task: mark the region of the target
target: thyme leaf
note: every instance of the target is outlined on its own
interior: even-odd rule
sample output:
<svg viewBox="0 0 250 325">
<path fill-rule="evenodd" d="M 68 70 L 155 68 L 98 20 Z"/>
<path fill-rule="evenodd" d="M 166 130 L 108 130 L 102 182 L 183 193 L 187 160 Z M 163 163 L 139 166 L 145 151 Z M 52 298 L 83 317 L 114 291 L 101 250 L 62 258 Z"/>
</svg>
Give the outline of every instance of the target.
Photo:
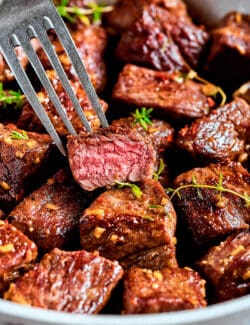
<svg viewBox="0 0 250 325">
<path fill-rule="evenodd" d="M 145 107 L 142 107 L 140 111 L 140 109 L 136 109 L 134 114 L 133 112 L 132 115 L 134 118 L 134 124 L 140 123 L 144 130 L 146 131 L 148 127 L 148 125 L 151 125 L 152 123 L 151 118 L 151 114 L 153 110 L 153 108 L 146 109 Z"/>
<path fill-rule="evenodd" d="M 164 206 L 163 205 L 159 205 L 155 204 L 156 205 L 153 204 L 148 206 L 150 207 L 148 208 L 153 209 L 162 209 Z"/>
<path fill-rule="evenodd" d="M 21 92 L 20 90 L 16 91 L 12 90 L 5 91 L 3 88 L 3 83 L 0 83 L 0 103 L 1 103 L 3 108 L 5 108 L 9 105 L 14 105 L 15 108 L 19 108 L 23 105 L 24 101 L 24 96 Z"/>
<path fill-rule="evenodd" d="M 11 133 L 11 138 L 13 139 L 17 139 L 28 140 L 29 138 L 27 132 L 23 130 L 22 131 L 21 133 L 15 130 L 14 129 Z"/>
<path fill-rule="evenodd" d="M 141 191 L 140 187 L 135 184 L 126 182 L 120 182 L 116 181 L 115 183 L 120 187 L 118 188 L 129 187 L 132 191 L 133 195 L 138 199 L 140 199 L 142 195 L 142 191 Z"/>
<path fill-rule="evenodd" d="M 144 220 L 153 221 L 154 221 L 154 218 L 148 215 L 142 215 L 142 217 Z"/>
<path fill-rule="evenodd" d="M 166 166 L 163 159 L 160 159 L 158 170 L 155 172 L 154 171 L 153 178 L 154 180 L 158 181 L 159 177 L 162 173 L 164 170 Z"/>
<path fill-rule="evenodd" d="M 203 184 L 199 184 L 196 180 L 194 174 L 192 177 L 192 183 L 190 184 L 182 185 L 177 188 L 167 188 L 166 190 L 169 195 L 170 193 L 170 199 L 171 201 L 176 194 L 180 200 L 181 196 L 180 191 L 184 189 L 191 188 L 195 188 L 199 190 L 202 189 L 212 189 L 217 191 L 219 195 L 219 201 L 222 201 L 222 193 L 229 193 L 238 197 L 245 201 L 245 205 L 246 207 L 250 207 L 250 194 L 249 196 L 246 192 L 243 194 L 239 193 L 233 190 L 224 187 L 223 182 L 223 174 L 221 173 L 220 172 L 218 181 L 216 185 Z"/>
<path fill-rule="evenodd" d="M 221 87 L 217 86 L 203 78 L 198 75 L 194 70 L 191 70 L 187 73 L 178 73 L 174 80 L 179 83 L 184 82 L 187 80 L 196 80 L 202 83 L 203 84 L 202 89 L 201 89 L 204 94 L 204 95 L 212 97 L 216 99 L 219 94 L 221 98 L 220 106 L 223 106 L 226 102 L 227 98 L 225 93 Z"/>
</svg>

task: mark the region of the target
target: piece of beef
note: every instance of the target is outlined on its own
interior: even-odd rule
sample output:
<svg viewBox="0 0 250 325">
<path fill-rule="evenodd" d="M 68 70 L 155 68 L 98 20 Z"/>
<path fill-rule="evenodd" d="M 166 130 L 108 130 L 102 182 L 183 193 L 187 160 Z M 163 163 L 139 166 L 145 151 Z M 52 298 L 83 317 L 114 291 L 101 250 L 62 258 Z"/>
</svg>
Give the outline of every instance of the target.
<svg viewBox="0 0 250 325">
<path fill-rule="evenodd" d="M 211 41 L 212 43 L 205 68 L 208 72 L 211 78 L 215 79 L 223 85 L 230 87 L 234 89 L 240 86 L 243 82 L 249 81 L 250 69 L 250 14 L 244 14 L 237 12 L 231 12 L 226 15 L 217 28 L 212 31 L 211 36 Z"/>
<path fill-rule="evenodd" d="M 65 170 L 61 170 L 52 178 L 48 179 L 46 183 L 26 197 L 9 215 L 8 220 L 35 242 L 40 249 L 44 252 L 48 251 L 56 247 L 61 248 L 72 242 L 79 242 L 78 233 L 79 220 L 83 210 L 89 202 L 89 195 L 80 189 L 73 180 L 71 175 Z"/>
<path fill-rule="evenodd" d="M 250 231 L 238 233 L 229 236 L 227 239 L 218 246 L 211 248 L 198 264 L 199 267 L 202 271 L 205 277 L 213 285 L 213 293 L 215 300 L 222 301 L 245 295 L 250 293 Z"/>
<path fill-rule="evenodd" d="M 156 152 L 156 161 L 154 169 L 156 174 L 158 172 L 160 167 L 163 162 L 164 168 L 160 174 L 157 178 L 163 186 L 169 185 L 169 171 L 167 167 L 166 150 L 172 146 L 174 138 L 174 130 L 169 123 L 162 120 L 151 119 L 151 124 L 149 124 L 144 127 L 140 123 L 136 122 L 136 118 L 133 116 L 129 116 L 131 117 L 121 118 L 113 121 L 111 125 L 116 128 L 122 128 L 130 130 L 133 129 L 144 137 L 147 141 L 151 142 Z"/>
<path fill-rule="evenodd" d="M 161 115 L 167 118 L 171 118 L 174 120 L 193 120 L 208 113 L 210 108 L 214 106 L 215 104 L 213 100 L 203 92 L 203 85 L 190 79 L 182 78 L 179 73 L 172 73 L 160 71 L 156 71 L 149 69 L 127 64 L 123 69 L 113 90 L 112 99 L 114 102 L 114 107 L 119 107 L 119 115 L 122 107 L 125 112 L 138 107 L 152 107 Z"/>
<path fill-rule="evenodd" d="M 13 226 L 4 221 L 0 220 L 0 293 L 7 288 L 9 282 L 16 278 L 20 275 L 19 271 L 23 270 L 28 269 L 35 260 L 37 255 L 37 248 L 34 242 L 30 240 L 21 232 Z"/>
<path fill-rule="evenodd" d="M 17 129 L 15 125 L 11 124 L 5 126 L 0 123 L 0 203 L 2 208 L 9 209 L 19 202 L 30 187 L 33 188 L 37 180 L 38 174 L 41 181 L 44 177 L 43 172 L 52 168 L 53 164 L 49 165 L 52 161 L 51 156 L 56 164 L 57 153 L 54 145 L 49 135 L 43 134 L 38 134 L 34 132 L 27 132 Z"/>
<path fill-rule="evenodd" d="M 8 82 L 14 80 L 14 76 L 3 57 L 2 53 L 0 51 L 0 82 Z M 29 62 L 27 57 L 22 47 L 18 46 L 16 47 L 15 48 L 15 52 L 24 69 L 26 68 Z M 37 51 L 40 49 L 40 43 L 37 39 L 33 38 L 31 41 L 32 46 L 36 52 Z"/>
<path fill-rule="evenodd" d="M 112 185 L 117 181 L 122 182 L 126 181 L 135 182 L 152 178 L 154 165 L 156 157 L 155 151 L 150 143 L 147 143 L 143 137 L 137 133 L 120 128 L 120 129 L 109 127 L 110 128 L 100 129 L 98 133 L 68 137 L 68 154 L 70 166 L 75 179 L 83 189 L 91 191 L 97 188 Z"/>
<path fill-rule="evenodd" d="M 153 271 L 148 269 L 134 268 L 129 269 L 125 274 L 124 287 L 124 314 L 131 314 L 154 313 L 166 312 L 180 310 L 201 308 L 206 306 L 205 293 L 205 281 L 201 279 L 198 273 L 187 267 L 182 269 L 178 268 L 173 269 L 169 268 Z"/>
<path fill-rule="evenodd" d="M 140 17 L 143 9 L 143 6 L 151 4 L 157 5 L 167 10 L 172 14 L 180 16 L 187 16 L 187 12 L 186 7 L 182 0 L 119 0 L 116 4 L 111 12 L 105 15 L 105 21 L 111 31 L 115 33 L 122 32 L 130 28 L 135 21 Z"/>
<path fill-rule="evenodd" d="M 139 251 L 124 258 L 119 261 L 122 267 L 126 270 L 132 267 L 145 268 L 153 270 L 159 270 L 167 267 L 170 268 L 177 268 L 178 264 L 176 258 L 176 252 L 175 245 L 171 244 L 167 244 L 169 245 L 164 245 L 153 248 L 147 249 L 143 251 Z"/>
<path fill-rule="evenodd" d="M 121 259 L 133 254 L 145 251 L 147 249 L 157 248 L 163 245 L 174 244 L 176 240 L 174 236 L 176 224 L 176 215 L 172 205 L 163 188 L 158 181 L 149 180 L 141 184 L 141 196 L 136 197 L 131 188 L 126 187 L 107 191 L 101 194 L 84 212 L 80 220 L 80 235 L 82 248 L 91 251 L 98 250 L 102 256 L 112 259 Z"/>
<path fill-rule="evenodd" d="M 85 128 L 74 108 L 57 75 L 53 70 L 47 71 L 47 75 L 55 89 L 56 92 L 71 122 L 77 133 L 85 129 Z M 87 119 L 94 132 L 100 127 L 100 122 L 85 92 L 81 87 L 79 81 L 72 81 L 71 85 L 79 100 L 80 104 Z M 48 96 L 44 89 L 37 93 L 41 103 L 44 107 L 57 132 L 61 135 L 65 135 L 69 133 L 51 101 Z M 39 119 L 33 110 L 30 104 L 28 103 L 23 106 L 22 112 L 17 122 L 18 127 L 37 132 L 45 132 L 43 127 Z M 107 111 L 107 103 L 100 99 L 101 108 L 102 106 L 103 111 Z"/>
<path fill-rule="evenodd" d="M 139 123 L 134 121 L 137 119 L 133 116 L 129 116 L 131 117 L 121 118 L 117 120 L 113 120 L 111 125 L 116 128 L 132 129 L 139 133 L 147 140 L 151 142 L 158 155 L 170 147 L 173 143 L 174 133 L 174 129 L 170 124 L 165 121 L 156 119 L 151 119 L 151 124 L 147 125 L 146 129 Z"/>
<path fill-rule="evenodd" d="M 53 249 L 50 253 L 45 255 L 39 264 L 38 264 L 30 271 L 25 274 L 14 283 L 11 284 L 9 290 L 4 294 L 4 298 L 15 302 L 42 308 L 47 309 L 53 309 L 66 312 L 95 314 L 101 310 L 108 300 L 112 290 L 124 273 L 117 261 L 110 261 L 102 257 L 98 256 L 98 253 L 90 253 L 83 251 L 66 252 L 58 249 Z"/>
<path fill-rule="evenodd" d="M 103 27 L 92 25 L 87 26 L 83 24 L 74 25 L 74 29 L 70 25 L 70 33 L 76 45 L 79 54 L 85 66 L 94 87 L 99 94 L 104 90 L 106 83 L 106 72 L 105 53 L 107 45 L 107 36 L 106 32 Z M 59 40 L 55 39 L 54 35 L 52 35 L 53 42 L 52 40 L 53 45 L 62 64 L 67 74 L 72 81 L 78 81 L 77 75 L 74 69 L 71 64 L 71 62 L 64 50 Z M 48 70 L 52 69 L 51 65 L 45 53 L 42 50 L 38 53 L 45 68 Z"/>
<path fill-rule="evenodd" d="M 242 162 L 248 158 L 246 150 L 246 146 L 250 143 L 250 107 L 242 98 L 235 98 L 233 101 L 215 110 L 213 110 L 207 115 L 194 121 L 190 126 L 186 126 L 179 131 L 177 142 L 178 146 L 186 150 L 191 154 L 193 158 L 207 162 L 218 162 L 228 160 L 234 160 Z"/>
<path fill-rule="evenodd" d="M 155 4 L 143 6 L 141 15 L 127 31 L 123 32 L 116 49 L 116 56 L 121 60 L 127 62 L 136 63 L 159 70 L 174 72 L 175 70 L 188 71 L 191 67 L 196 68 L 198 64 L 208 38 L 208 34 L 201 28 L 194 25 L 188 17 L 176 15 Z"/>
<path fill-rule="evenodd" d="M 191 241 L 198 247 L 210 247 L 224 238 L 234 231 L 249 229 L 250 215 L 250 208 L 246 204 L 246 200 L 239 196 L 250 195 L 250 174 L 242 167 L 240 163 L 231 162 L 227 164 L 212 164 L 206 167 L 193 169 L 178 176 L 172 185 L 175 189 L 179 188 L 180 197 L 175 194 L 173 203 L 177 213 L 179 225 L 189 232 Z M 223 189 L 233 191 L 233 193 L 229 193 Z M 214 186 L 215 188 L 206 188 L 206 186 Z M 221 186 L 223 186 L 222 190 L 220 191 Z"/>
</svg>

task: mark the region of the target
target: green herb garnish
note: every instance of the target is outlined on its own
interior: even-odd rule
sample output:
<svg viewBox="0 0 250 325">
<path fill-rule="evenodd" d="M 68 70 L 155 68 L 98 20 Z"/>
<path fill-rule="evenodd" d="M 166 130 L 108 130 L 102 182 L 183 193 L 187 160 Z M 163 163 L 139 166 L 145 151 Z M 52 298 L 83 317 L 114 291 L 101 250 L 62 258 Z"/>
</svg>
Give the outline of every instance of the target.
<svg viewBox="0 0 250 325">
<path fill-rule="evenodd" d="M 141 191 L 140 187 L 135 184 L 126 182 L 120 182 L 116 181 L 115 183 L 120 187 L 118 188 L 129 187 L 132 191 L 134 196 L 138 199 L 140 199 L 142 195 L 142 191 Z"/>
<path fill-rule="evenodd" d="M 241 194 L 233 190 L 224 187 L 223 184 L 223 177 L 222 173 L 220 173 L 218 182 L 216 185 L 200 184 L 197 181 L 194 175 L 192 177 L 192 183 L 190 184 L 182 185 L 175 189 L 171 188 L 166 189 L 169 195 L 170 194 L 171 201 L 176 194 L 180 200 L 181 196 L 180 191 L 184 189 L 191 188 L 196 188 L 198 192 L 198 196 L 202 199 L 202 195 L 200 191 L 200 189 L 213 189 L 217 191 L 219 195 L 219 202 L 222 202 L 222 193 L 229 193 L 238 197 L 244 200 L 245 201 L 245 205 L 246 207 L 250 207 L 250 197 L 247 193 Z"/>
<path fill-rule="evenodd" d="M 93 17 L 93 23 L 99 23 L 101 20 L 103 12 L 104 13 L 109 12 L 113 10 L 113 6 L 107 6 L 100 4 L 93 3 L 86 6 L 88 8 L 80 8 L 76 6 L 69 6 L 69 0 L 61 0 L 60 4 L 56 6 L 57 8 L 58 13 L 64 18 L 68 20 L 69 22 L 74 23 L 78 17 L 84 24 L 89 25 L 90 23 L 88 16 L 92 15 Z"/>
<path fill-rule="evenodd" d="M 220 106 L 223 106 L 226 102 L 227 98 L 225 93 L 221 87 L 217 86 L 203 78 L 198 75 L 194 70 L 191 70 L 187 73 L 179 73 L 175 76 L 174 80 L 179 83 L 183 82 L 187 80 L 196 80 L 204 84 L 202 88 L 202 93 L 203 91 L 204 95 L 212 97 L 216 99 L 219 94 L 221 98 Z"/>
<path fill-rule="evenodd" d="M 156 205 L 152 204 L 154 205 L 149 205 L 149 208 L 152 209 L 160 209 L 164 207 L 163 205 Z"/>
<path fill-rule="evenodd" d="M 26 131 L 22 130 L 22 133 L 21 133 L 17 131 L 13 130 L 11 133 L 11 138 L 14 139 L 18 139 L 27 140 L 29 139 L 28 135 Z"/>
<path fill-rule="evenodd" d="M 9 105 L 13 105 L 16 107 L 14 108 L 19 108 L 23 105 L 24 101 L 24 96 L 21 92 L 20 90 L 16 91 L 12 90 L 5 91 L 3 88 L 3 84 L 1 82 L 0 85 L 0 103 L 1 103 L 3 108 L 5 108 Z"/>
<path fill-rule="evenodd" d="M 142 215 L 142 219 L 150 221 L 154 221 L 154 218 L 148 215 Z"/>
<path fill-rule="evenodd" d="M 153 178 L 154 180 L 158 181 L 159 177 L 162 173 L 164 170 L 166 166 L 163 159 L 160 159 L 158 170 L 155 172 L 154 171 Z"/>
<path fill-rule="evenodd" d="M 134 124 L 139 123 L 140 123 L 144 130 L 146 131 L 148 127 L 148 125 L 151 125 L 152 123 L 151 119 L 151 114 L 153 110 L 153 108 L 146 109 L 145 107 L 141 108 L 141 110 L 137 109 L 136 108 L 135 113 L 132 113 L 132 115 L 134 118 Z"/>
</svg>

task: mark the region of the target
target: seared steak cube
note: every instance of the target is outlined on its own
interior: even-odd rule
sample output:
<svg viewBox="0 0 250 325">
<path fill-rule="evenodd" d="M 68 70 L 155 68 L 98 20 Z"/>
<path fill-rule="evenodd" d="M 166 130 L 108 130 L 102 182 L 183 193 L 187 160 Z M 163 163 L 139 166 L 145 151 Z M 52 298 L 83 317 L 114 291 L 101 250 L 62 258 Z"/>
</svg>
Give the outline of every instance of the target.
<svg viewBox="0 0 250 325">
<path fill-rule="evenodd" d="M 31 132 L 27 132 L 17 129 L 15 125 L 10 124 L 6 126 L 0 124 L 0 205 L 8 209 L 17 203 L 20 202 L 28 188 L 36 180 L 37 174 L 42 180 L 42 172 L 48 167 L 47 164 L 51 161 L 51 157 L 55 147 L 52 143 L 51 138 L 45 134 L 39 134 Z"/>
<path fill-rule="evenodd" d="M 83 251 L 66 252 L 58 249 L 54 249 L 48 254 L 44 256 L 41 262 L 11 285 L 8 291 L 4 294 L 4 298 L 12 301 L 46 309 L 53 309 L 66 312 L 95 314 L 99 312 L 108 300 L 112 290 L 122 276 L 123 272 L 121 267 L 117 261 L 110 261 L 100 256 L 96 253 L 90 253 Z"/>
<path fill-rule="evenodd" d="M 120 40 L 118 44 L 116 54 L 118 58 L 126 62 L 133 62 L 159 70 L 172 71 L 178 70 L 185 71 L 189 70 L 189 65 L 196 67 L 199 61 L 201 54 L 208 39 L 208 34 L 201 28 L 194 25 L 188 17 L 176 15 L 156 4 L 144 5 L 140 16 L 127 31 L 123 32 Z"/>
<path fill-rule="evenodd" d="M 231 12 L 226 15 L 217 28 L 212 31 L 211 36 L 211 41 L 212 43 L 208 57 L 206 67 L 211 77 L 216 78 L 219 83 L 230 86 L 234 89 L 238 87 L 244 82 L 249 81 L 250 71 L 250 14 L 244 14 L 237 12 Z"/>
<path fill-rule="evenodd" d="M 132 267 L 147 268 L 147 269 L 156 270 L 162 269 L 167 267 L 172 268 L 177 268 L 178 264 L 176 258 L 176 252 L 174 243 L 171 244 L 159 246 L 155 248 L 145 249 L 147 250 L 137 252 L 126 257 L 120 260 L 120 264 L 124 269 L 128 269 Z"/>
<path fill-rule="evenodd" d="M 92 25 L 87 26 L 83 24 L 76 24 L 74 29 L 71 28 L 70 32 L 78 50 L 78 52 L 85 66 L 93 85 L 97 92 L 100 92 L 104 90 L 106 83 L 106 65 L 104 57 L 107 44 L 107 35 L 105 31 L 102 27 L 98 26 Z M 71 64 L 71 62 L 64 50 L 64 49 L 60 42 L 55 38 L 52 42 L 59 58 L 67 74 L 72 81 L 77 81 L 78 77 L 76 73 Z M 44 52 L 40 51 L 39 55 L 46 69 L 51 70 L 51 65 L 47 57 Z"/>
<path fill-rule="evenodd" d="M 13 226 L 1 220 L 0 221 L 0 292 L 6 288 L 10 281 L 14 279 L 19 276 L 19 271 L 29 268 L 36 258 L 37 254 L 37 248 L 34 242 L 30 240 L 21 232 Z"/>
<path fill-rule="evenodd" d="M 143 127 L 141 123 L 136 123 L 136 118 L 132 116 L 125 118 L 121 118 L 117 120 L 113 120 L 112 126 L 116 128 L 124 128 L 129 130 L 133 129 L 144 137 L 147 141 L 151 142 L 156 152 L 156 162 L 154 168 L 156 174 L 161 168 L 162 164 L 164 164 L 164 168 L 161 172 L 159 176 L 157 176 L 158 179 L 163 186 L 169 185 L 169 172 L 167 167 L 166 156 L 166 150 L 172 146 L 174 138 L 174 129 L 170 125 L 170 124 L 162 120 L 151 119 L 151 124 Z"/>
<path fill-rule="evenodd" d="M 48 251 L 56 247 L 61 248 L 73 241 L 77 241 L 78 237 L 78 232 L 79 220 L 85 206 L 86 207 L 88 199 L 88 195 L 77 186 L 67 171 L 61 170 L 52 178 L 48 179 L 46 183 L 26 197 L 10 214 L 8 218 L 11 223 L 25 233 L 29 238 L 33 240 L 42 251 Z"/>
<path fill-rule="evenodd" d="M 173 187 L 178 190 L 179 195 L 174 196 L 174 204 L 180 223 L 184 229 L 188 229 L 190 233 L 191 238 L 196 246 L 211 246 L 227 236 L 234 231 L 249 229 L 250 215 L 250 207 L 246 205 L 246 200 L 242 197 L 246 197 L 250 195 L 250 174 L 238 163 L 231 162 L 227 165 L 217 164 L 212 164 L 203 168 L 196 168 L 183 173 L 176 178 L 174 182 Z"/>
<path fill-rule="evenodd" d="M 54 71 L 50 70 L 51 71 L 47 71 L 47 75 L 55 89 L 56 92 L 73 126 L 77 132 L 84 131 L 85 128 L 74 108 L 58 77 Z M 95 131 L 100 127 L 100 122 L 85 92 L 81 87 L 79 81 L 72 81 L 71 85 L 79 100 L 79 102 L 88 121 L 92 129 Z M 37 93 L 41 103 L 44 107 L 57 132 L 61 135 L 65 135 L 69 133 L 51 101 L 48 96 L 44 89 Z M 18 127 L 33 131 L 40 132 L 44 132 L 44 129 L 39 119 L 36 115 L 29 103 L 27 103 L 23 108 L 20 116 L 17 122 Z M 101 107 L 105 112 L 107 109 L 107 105 L 104 101 L 100 100 Z"/>
<path fill-rule="evenodd" d="M 232 102 L 212 111 L 207 115 L 195 121 L 189 126 L 187 126 L 180 130 L 177 140 L 177 144 L 182 148 L 186 150 L 195 158 L 208 162 L 216 162 L 228 160 L 228 159 L 242 161 L 247 159 L 246 145 L 250 143 L 250 106 L 242 99 L 236 98 Z"/>
<path fill-rule="evenodd" d="M 0 82 L 8 82 L 14 80 L 14 76 L 12 72 L 8 66 L 1 52 L 0 53 Z M 29 62 L 27 57 L 22 47 L 18 46 L 16 47 L 15 48 L 15 52 L 18 58 L 24 69 L 26 68 Z M 36 52 L 40 47 L 40 42 L 35 38 L 34 37 L 31 41 L 32 46 Z"/>
<path fill-rule="evenodd" d="M 116 128 L 132 129 L 141 134 L 144 138 L 152 143 L 154 148 L 158 154 L 162 153 L 165 149 L 170 147 L 172 145 L 174 136 L 174 130 L 172 126 L 165 121 L 156 119 L 151 119 L 151 124 L 148 124 L 145 129 L 140 123 L 136 122 L 136 118 L 132 116 L 124 118 L 112 121 L 112 126 Z"/>
<path fill-rule="evenodd" d="M 102 256 L 112 259 L 121 259 L 135 253 L 175 242 L 174 238 L 176 222 L 176 214 L 170 201 L 161 185 L 157 181 L 149 180 L 140 185 L 142 193 L 140 197 L 136 197 L 131 188 L 126 187 L 107 191 L 102 194 L 85 210 L 80 222 L 80 232 L 82 248 L 91 251 L 98 250 Z"/>
<path fill-rule="evenodd" d="M 209 112 L 210 107 L 214 105 L 213 101 L 203 93 L 201 84 L 189 79 L 181 78 L 179 74 L 160 71 L 156 71 L 145 68 L 135 66 L 128 63 L 120 74 L 113 91 L 112 98 L 119 108 L 121 106 L 127 110 L 138 107 L 152 107 L 162 115 L 176 119 L 189 120 L 201 117 Z"/>
<path fill-rule="evenodd" d="M 212 285 L 216 300 L 222 301 L 245 295 L 250 293 L 250 281 L 249 283 L 250 275 L 250 231 L 238 233 L 229 236 L 225 241 L 220 243 L 220 245 L 211 248 L 198 264 L 205 277 Z"/>
<path fill-rule="evenodd" d="M 162 270 L 157 270 L 153 271 L 148 269 L 132 268 L 126 272 L 124 283 L 124 314 L 131 314 L 154 313 L 201 308 L 206 306 L 205 293 L 205 281 L 201 279 L 198 273 L 189 268 L 166 268 Z"/>
<path fill-rule="evenodd" d="M 128 181 L 134 182 L 152 178 L 156 154 L 151 144 L 146 142 L 139 134 L 132 131 L 129 132 L 125 129 L 117 129 L 110 127 L 111 128 L 102 129 L 97 133 L 87 135 L 73 136 L 68 136 L 68 153 L 70 166 L 75 179 L 80 185 L 84 189 L 91 191 L 97 188 L 112 185 L 117 181 L 123 182 Z"/>
<path fill-rule="evenodd" d="M 147 5 L 152 4 L 158 5 L 169 11 L 172 14 L 179 16 L 186 16 L 187 14 L 186 6 L 182 0 L 123 0 L 118 0 L 114 8 L 110 13 L 106 14 L 105 19 L 106 23 L 111 30 L 115 33 L 124 31 L 131 27 L 134 22 L 140 17 L 143 9 L 143 6 Z"/>
</svg>

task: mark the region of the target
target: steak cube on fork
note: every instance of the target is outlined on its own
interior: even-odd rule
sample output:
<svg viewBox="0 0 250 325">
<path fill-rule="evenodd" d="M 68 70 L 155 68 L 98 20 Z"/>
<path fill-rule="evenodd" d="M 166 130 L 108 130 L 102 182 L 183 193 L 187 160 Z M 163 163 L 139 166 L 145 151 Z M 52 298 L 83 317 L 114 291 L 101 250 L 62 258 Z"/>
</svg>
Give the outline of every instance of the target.
<svg viewBox="0 0 250 325">
<path fill-rule="evenodd" d="M 33 0 L 29 1 L 21 0 L 0 0 L 0 29 L 2 32 L 0 36 L 0 50 L 13 73 L 20 87 L 47 131 L 56 144 L 60 151 L 65 155 L 66 153 L 60 138 L 39 100 L 29 78 L 23 69 L 13 49 L 17 46 L 21 46 L 24 50 L 33 68 L 64 123 L 71 134 L 75 135 L 76 132 L 69 119 L 55 91 L 46 75 L 45 70 L 30 42 L 31 38 L 38 38 L 53 67 L 57 73 L 65 90 L 73 104 L 87 131 L 91 132 L 91 128 L 84 114 L 77 98 L 71 86 L 67 76 L 59 60 L 48 36 L 47 31 L 53 29 L 57 35 L 69 57 L 83 87 L 104 128 L 109 125 L 100 105 L 98 98 L 83 63 L 80 58 L 69 32 L 62 19 L 58 14 L 52 0 Z"/>
</svg>

